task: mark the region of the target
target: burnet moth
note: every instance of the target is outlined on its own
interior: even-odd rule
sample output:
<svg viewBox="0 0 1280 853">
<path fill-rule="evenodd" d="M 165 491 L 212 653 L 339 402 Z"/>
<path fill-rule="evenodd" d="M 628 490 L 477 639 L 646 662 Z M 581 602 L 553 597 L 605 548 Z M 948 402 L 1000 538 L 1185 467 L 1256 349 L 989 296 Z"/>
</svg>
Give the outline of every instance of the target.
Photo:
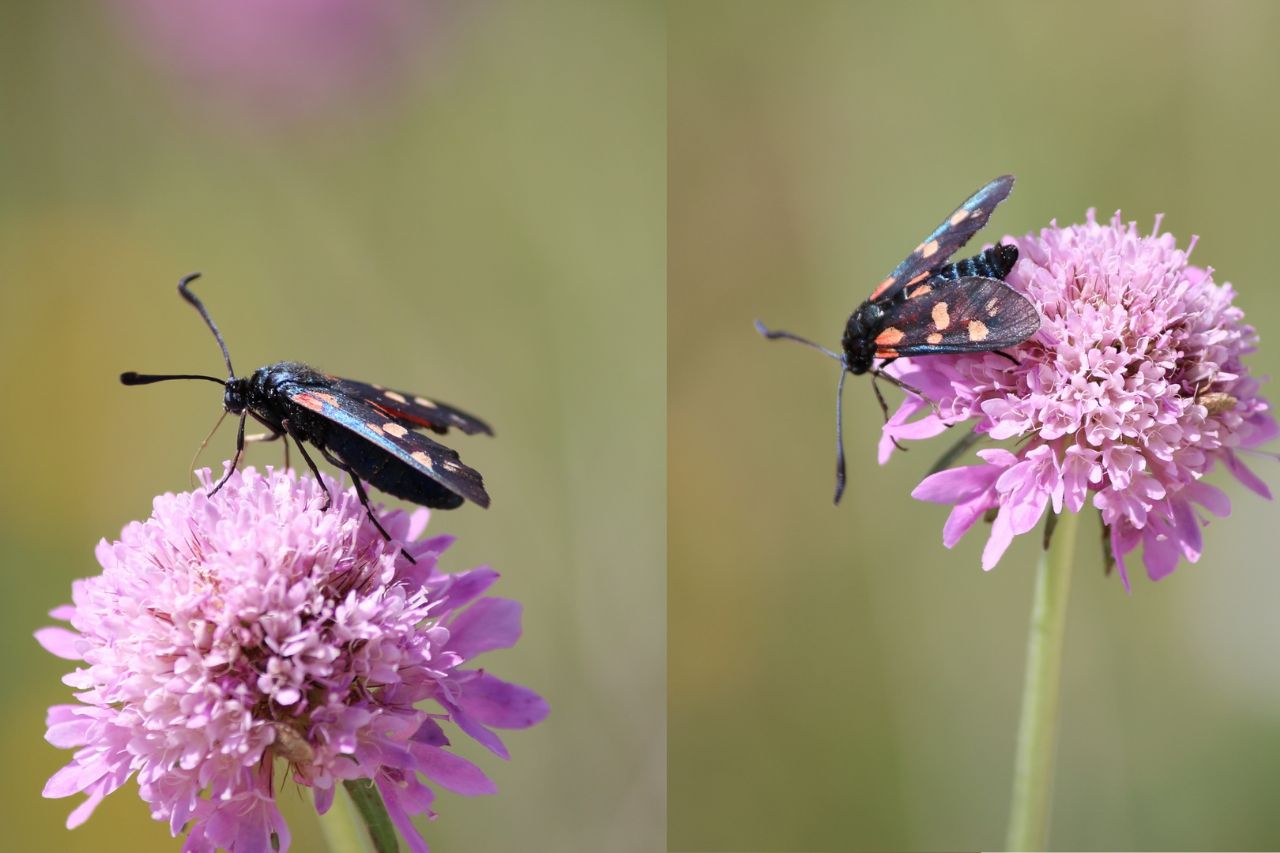
<svg viewBox="0 0 1280 853">
<path fill-rule="evenodd" d="M 886 366 L 898 357 L 994 351 L 1023 342 L 1037 331 L 1041 322 L 1034 304 L 1002 281 L 1018 260 L 1017 246 L 1000 244 L 959 262 L 947 264 L 948 259 L 986 224 L 994 208 L 1007 198 L 1015 181 L 1012 175 L 1004 175 L 982 186 L 915 247 L 848 318 L 842 338 L 842 354 L 789 332 L 770 330 L 757 320 L 756 329 L 767 338 L 793 340 L 823 352 L 841 364 L 837 392 L 837 466 L 835 500 L 838 505 L 845 487 L 845 463 L 842 436 L 842 392 L 846 374 L 871 373 L 873 389 L 887 421 L 889 410 L 875 379 L 881 378 L 923 398 L 924 394 L 883 371 Z"/>
<path fill-rule="evenodd" d="M 467 500 L 486 508 L 491 503 L 480 474 L 462 463 L 457 452 L 415 431 L 422 428 L 443 435 L 452 427 L 466 434 L 493 434 L 487 423 L 452 406 L 421 396 L 325 374 L 298 362 L 280 362 L 260 368 L 247 377 L 236 377 L 223 337 L 200 299 L 188 288 L 199 272 L 183 278 L 178 286 L 179 294 L 198 311 L 218 342 L 229 374 L 225 380 L 200 374 L 159 375 L 124 372 L 120 382 L 131 386 L 178 379 L 206 380 L 224 386 L 224 411 L 239 417 L 235 456 L 225 475 L 208 494 L 217 493 L 237 468 L 244 451 L 246 417 L 251 417 L 269 430 L 266 440 L 293 440 L 317 480 L 320 472 L 304 446 L 311 443 L 330 464 L 349 475 L 368 516 L 386 540 L 390 538 L 372 510 L 363 482 L 390 494 L 430 508 L 454 509 Z M 333 498 L 327 495 L 323 510 L 330 508 Z"/>
</svg>

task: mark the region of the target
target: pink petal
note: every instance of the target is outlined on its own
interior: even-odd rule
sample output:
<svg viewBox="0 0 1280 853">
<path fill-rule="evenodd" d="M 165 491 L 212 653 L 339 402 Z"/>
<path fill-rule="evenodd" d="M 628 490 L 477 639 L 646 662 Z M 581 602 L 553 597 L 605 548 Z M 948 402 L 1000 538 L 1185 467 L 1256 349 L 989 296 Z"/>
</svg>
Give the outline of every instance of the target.
<svg viewBox="0 0 1280 853">
<path fill-rule="evenodd" d="M 1183 488 L 1182 494 L 1189 499 L 1203 506 L 1218 517 L 1228 517 L 1231 513 L 1231 503 L 1227 494 L 1220 489 L 1201 481 L 1188 484 Z"/>
<path fill-rule="evenodd" d="M 975 523 L 981 518 L 990 506 L 992 502 L 976 499 L 968 502 L 956 505 L 951 512 L 943 527 L 943 545 L 948 548 L 953 548 Z"/>
<path fill-rule="evenodd" d="M 1008 507 L 1002 507 L 992 525 L 990 537 L 984 548 L 982 560 L 982 567 L 984 571 L 990 571 L 999 561 L 1011 543 L 1014 535 L 1009 520 L 1009 512 Z"/>
<path fill-rule="evenodd" d="M 89 819 L 98 805 L 106 797 L 106 792 L 100 789 L 91 792 L 87 798 L 69 814 L 65 824 L 67 829 L 74 829 Z"/>
<path fill-rule="evenodd" d="M 333 805 L 336 787 L 330 784 L 329 786 L 314 788 L 313 797 L 316 810 L 318 814 L 322 815 L 326 814 Z"/>
<path fill-rule="evenodd" d="M 501 680 L 487 673 L 483 673 L 478 677 L 466 683 L 459 705 L 480 722 L 492 726 L 509 729 L 527 728 L 542 721 L 549 714 L 549 707 L 544 698 L 528 688 Z"/>
<path fill-rule="evenodd" d="M 58 770 L 46 783 L 42 793 L 43 797 L 52 799 L 65 797 L 85 790 L 106 773 L 106 769 L 99 765 L 83 766 L 77 763 L 72 763 Z"/>
<path fill-rule="evenodd" d="M 411 751 L 415 759 L 414 768 L 429 779 L 442 787 L 459 794 L 467 796 L 482 795 L 496 793 L 496 787 L 476 765 L 446 750 L 415 742 L 411 746 Z"/>
<path fill-rule="evenodd" d="M 1185 501 L 1179 500 L 1172 502 L 1175 524 L 1174 528 L 1179 538 L 1182 552 L 1190 562 L 1196 562 L 1202 553 L 1203 541 L 1201 526 L 1190 504 Z"/>
<path fill-rule="evenodd" d="M 61 627 L 51 626 L 39 629 L 34 634 L 35 638 L 45 650 L 61 658 L 69 660 L 83 660 L 83 655 L 77 651 L 77 644 L 82 638 L 81 634 Z"/>
<path fill-rule="evenodd" d="M 514 646 L 521 633 L 521 622 L 522 606 L 520 602 L 501 598 L 488 598 L 480 600 L 456 616 L 448 625 L 450 636 L 448 647 L 468 660 L 486 651 Z"/>
<path fill-rule="evenodd" d="M 1151 523 L 1144 531 L 1143 561 L 1147 569 L 1148 577 L 1153 581 L 1157 581 L 1169 575 L 1176 569 L 1179 557 L 1178 543 L 1172 530 L 1167 528 L 1157 533 L 1157 525 Z"/>
<path fill-rule="evenodd" d="M 913 489 L 911 496 L 919 500 L 940 503 L 956 503 L 968 501 L 988 489 L 999 474 L 1001 469 L 990 465 L 976 465 L 947 469 L 927 477 Z"/>
<path fill-rule="evenodd" d="M 1124 539 L 1118 531 L 1117 526 L 1111 526 L 1111 548 L 1113 557 L 1124 588 L 1128 594 L 1132 594 L 1131 584 L 1125 563 L 1124 557 L 1134 546 L 1123 541 Z"/>
<path fill-rule="evenodd" d="M 500 576 L 498 572 L 487 566 L 482 566 L 468 571 L 449 575 L 449 582 L 441 596 L 443 610 L 458 610 L 477 598 L 496 582 Z"/>
<path fill-rule="evenodd" d="M 450 718 L 461 730 L 483 746 L 505 760 L 510 760 L 510 755 L 500 736 L 475 719 L 465 710 L 459 706 L 444 701 L 440 702 L 448 709 Z"/>
<path fill-rule="evenodd" d="M 1268 486 L 1241 461 L 1235 453 L 1229 451 L 1224 454 L 1224 461 L 1227 468 L 1241 483 L 1255 493 L 1268 500 L 1272 499 L 1272 494 Z"/>
<path fill-rule="evenodd" d="M 429 847 L 404 809 L 398 796 L 399 792 L 395 785 L 386 779 L 380 774 L 376 782 L 378 789 L 381 794 L 389 816 L 408 845 L 411 853 L 430 853 Z"/>
<path fill-rule="evenodd" d="M 58 723 L 49 727 L 45 736 L 46 741 L 58 748 L 75 748 L 89 743 L 88 735 L 96 721 L 89 718 L 79 718 L 74 720 Z"/>
</svg>

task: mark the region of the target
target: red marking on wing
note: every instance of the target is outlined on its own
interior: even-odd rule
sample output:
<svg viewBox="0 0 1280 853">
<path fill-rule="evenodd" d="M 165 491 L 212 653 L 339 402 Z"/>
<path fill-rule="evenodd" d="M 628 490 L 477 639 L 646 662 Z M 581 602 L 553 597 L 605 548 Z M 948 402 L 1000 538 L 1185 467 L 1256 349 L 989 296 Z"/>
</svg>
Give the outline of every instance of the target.
<svg viewBox="0 0 1280 853">
<path fill-rule="evenodd" d="M 322 412 L 324 408 L 324 403 L 313 394 L 309 392 L 304 392 L 293 395 L 292 400 L 297 403 L 315 412 Z"/>
</svg>

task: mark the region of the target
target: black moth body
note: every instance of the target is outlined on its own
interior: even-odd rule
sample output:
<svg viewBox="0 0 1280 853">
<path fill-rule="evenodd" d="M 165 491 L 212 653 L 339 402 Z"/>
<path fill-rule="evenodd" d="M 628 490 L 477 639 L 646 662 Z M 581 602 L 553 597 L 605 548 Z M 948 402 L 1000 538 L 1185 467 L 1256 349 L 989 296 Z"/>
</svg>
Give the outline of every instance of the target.
<svg viewBox="0 0 1280 853">
<path fill-rule="evenodd" d="M 842 365 L 837 391 L 837 479 L 835 502 L 839 503 L 846 482 L 841 426 L 841 392 L 846 374 L 871 373 L 874 392 L 887 422 L 889 410 L 875 381 L 879 377 L 923 398 L 922 394 L 884 371 L 884 367 L 899 357 L 993 351 L 1014 360 L 999 350 L 1024 342 L 1039 329 L 1040 319 L 1034 304 L 1003 282 L 1019 258 L 1016 246 L 1001 244 L 953 264 L 948 259 L 985 225 L 994 209 L 1009 195 L 1015 178 L 1007 174 L 984 185 L 943 221 L 885 278 L 847 319 L 840 354 L 790 332 L 770 330 L 757 321 L 757 329 L 767 338 L 793 340 L 822 351 Z"/>
<path fill-rule="evenodd" d="M 223 384 L 225 412 L 239 416 L 236 455 L 222 480 L 209 493 L 216 494 L 238 465 L 244 451 L 246 418 L 251 417 L 269 431 L 268 440 L 294 441 L 317 480 L 320 472 L 304 446 L 310 444 L 331 464 L 348 474 L 371 520 L 386 539 L 390 538 L 373 512 L 363 484 L 428 508 L 453 509 L 468 500 L 486 508 L 490 502 L 480 473 L 462 463 L 457 452 L 416 431 L 424 429 L 442 435 L 453 427 L 466 434 L 493 434 L 487 423 L 454 407 L 424 397 L 325 374 L 301 363 L 285 361 L 262 367 L 246 377 L 236 377 L 223 338 L 200 300 L 188 288 L 198 273 L 181 280 L 178 292 L 200 312 L 221 347 L 229 374 L 226 380 L 204 375 L 153 375 L 128 372 L 121 375 L 122 384 L 138 385 L 173 379 L 199 379 Z M 323 508 L 331 506 L 331 495 Z"/>
</svg>

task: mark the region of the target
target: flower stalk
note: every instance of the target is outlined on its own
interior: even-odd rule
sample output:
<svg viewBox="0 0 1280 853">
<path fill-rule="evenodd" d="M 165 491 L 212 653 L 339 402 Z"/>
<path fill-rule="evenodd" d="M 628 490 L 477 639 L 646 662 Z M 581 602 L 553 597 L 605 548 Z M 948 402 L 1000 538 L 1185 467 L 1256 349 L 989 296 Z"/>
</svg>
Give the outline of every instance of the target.
<svg viewBox="0 0 1280 853">
<path fill-rule="evenodd" d="M 321 816 L 321 824 L 330 853 L 398 853 L 399 845 L 393 824 L 376 786 L 367 779 L 344 780 L 344 794 L 335 799 L 334 807 Z"/>
<path fill-rule="evenodd" d="M 1045 851 L 1048 835 L 1054 757 L 1056 742 L 1062 653 L 1066 610 L 1080 514 L 1067 512 L 1059 515 L 1050 545 L 1042 555 L 1037 568 L 1028 642 L 1025 678 L 1014 771 L 1014 779 L 1006 846 L 1011 851 Z"/>
<path fill-rule="evenodd" d="M 336 796 L 328 811 L 318 815 L 322 832 L 328 853 L 376 853 L 372 839 L 374 831 L 361 813 L 344 785 L 344 792 Z"/>
</svg>

